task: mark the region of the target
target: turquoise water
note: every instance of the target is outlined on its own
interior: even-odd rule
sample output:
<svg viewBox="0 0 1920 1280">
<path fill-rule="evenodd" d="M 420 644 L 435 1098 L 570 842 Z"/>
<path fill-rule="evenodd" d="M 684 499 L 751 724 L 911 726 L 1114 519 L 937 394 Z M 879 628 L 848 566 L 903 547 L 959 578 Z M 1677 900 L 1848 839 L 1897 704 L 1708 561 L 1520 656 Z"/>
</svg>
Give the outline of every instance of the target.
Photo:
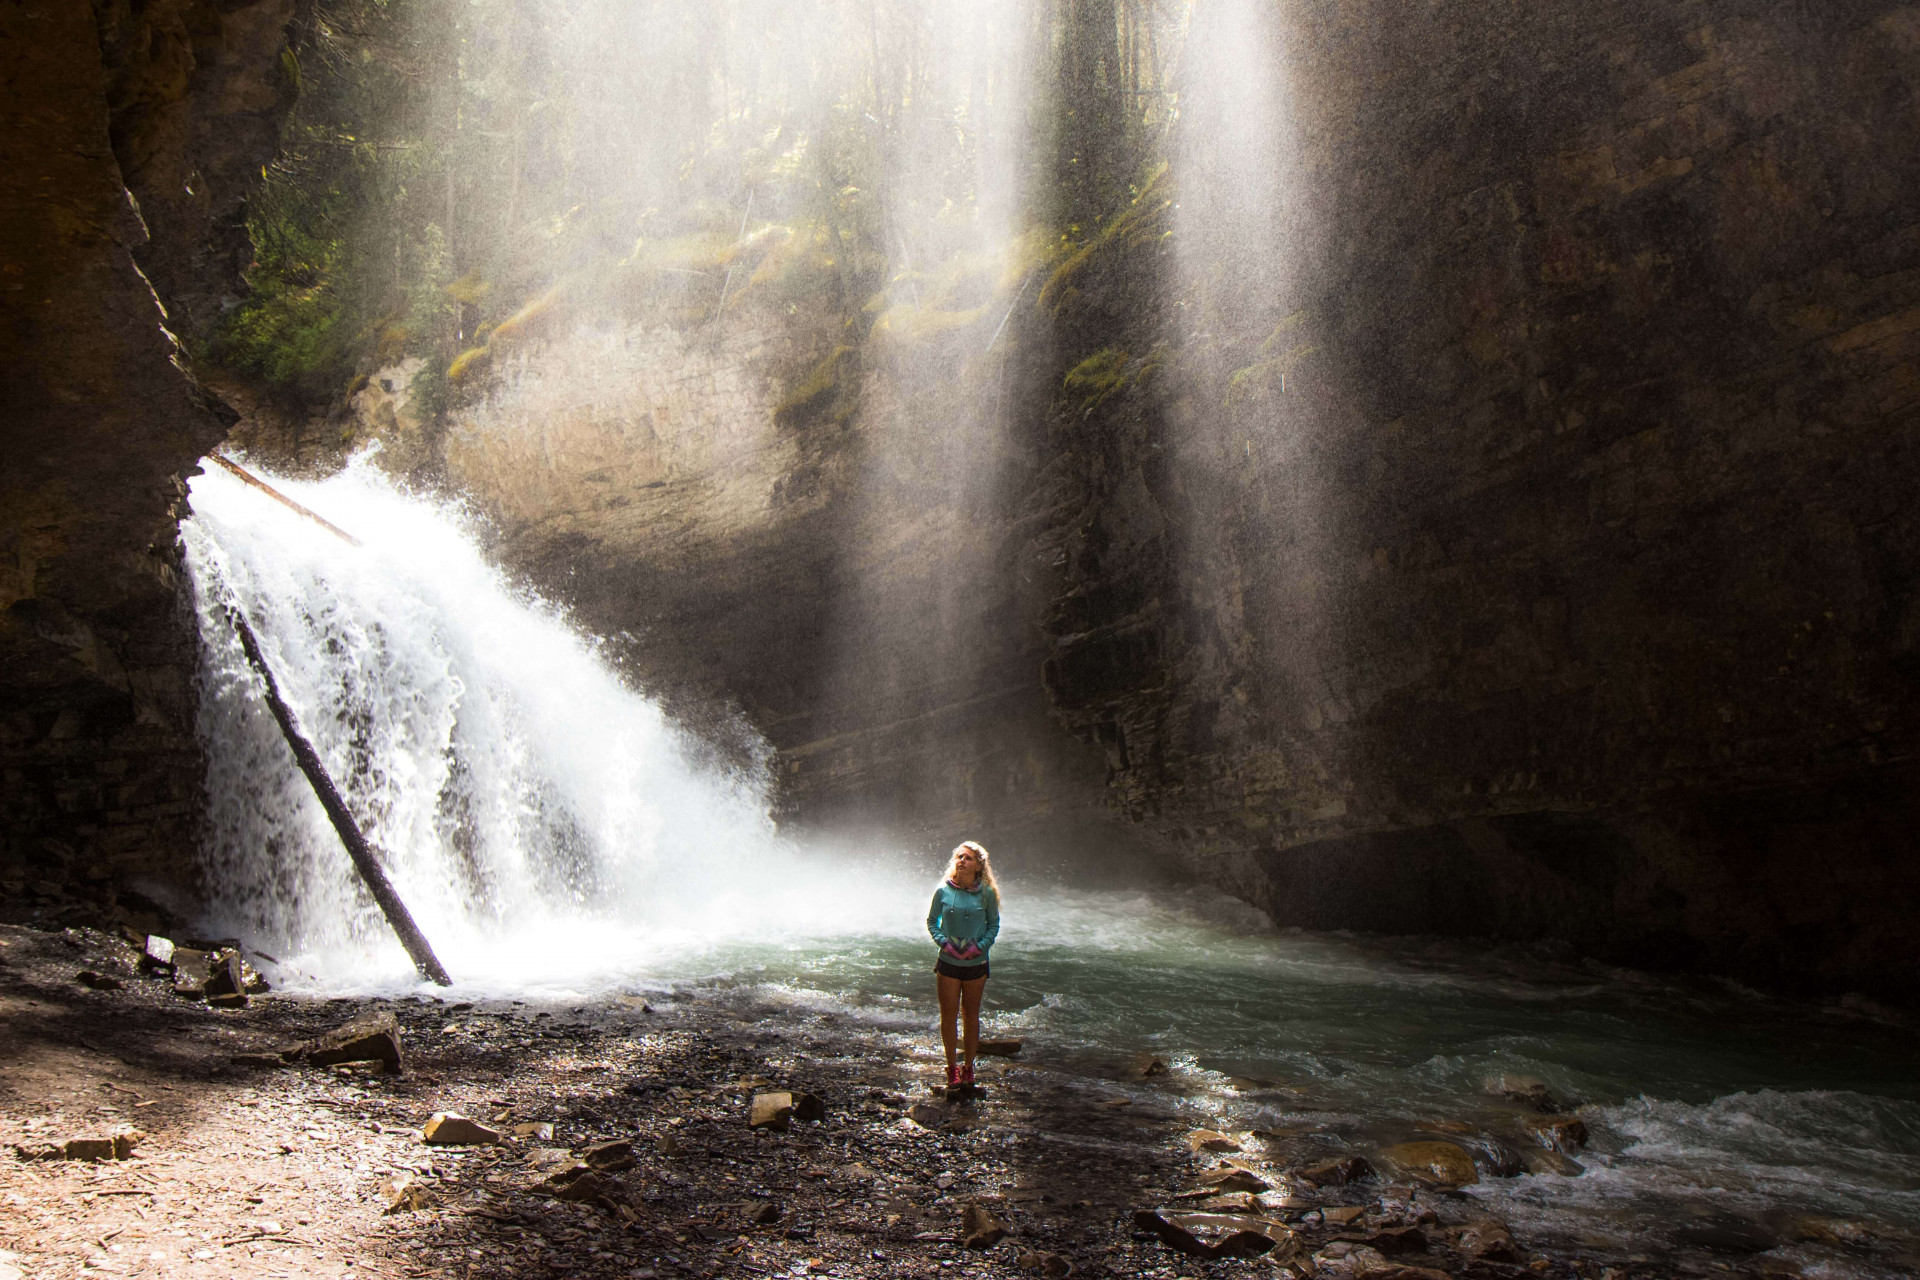
<svg viewBox="0 0 1920 1280">
<path fill-rule="evenodd" d="M 1790 1003 L 1711 981 L 1667 978 L 1516 950 L 1272 931 L 1244 907 L 1200 892 L 1087 892 L 1011 885 L 986 1003 L 986 1033 L 1025 1038 L 1024 1062 L 1057 1066 L 1174 1104 L 1208 1127 L 1289 1131 L 1295 1152 L 1365 1149 L 1435 1134 L 1434 1121 L 1516 1139 L 1517 1109 L 1486 1094 L 1484 1081 L 1511 1073 L 1536 1077 L 1590 1128 L 1580 1173 L 1487 1177 L 1466 1192 L 1536 1247 L 1562 1247 L 1838 1276 L 1907 1275 L 1920 1221 L 1920 1038 L 1887 1015 Z M 657 964 L 644 985 L 680 985 L 733 1001 L 790 1006 L 795 1016 L 852 1016 L 908 1041 L 931 1043 L 931 949 L 902 893 L 907 926 L 753 938 L 691 948 Z M 1124 1063 L 1145 1052 L 1173 1065 L 1161 1080 L 1125 1083 Z M 1822 1231 L 1854 1236 L 1854 1245 L 1793 1239 Z M 1838 1220 L 1810 1230 L 1804 1216 Z"/>
</svg>

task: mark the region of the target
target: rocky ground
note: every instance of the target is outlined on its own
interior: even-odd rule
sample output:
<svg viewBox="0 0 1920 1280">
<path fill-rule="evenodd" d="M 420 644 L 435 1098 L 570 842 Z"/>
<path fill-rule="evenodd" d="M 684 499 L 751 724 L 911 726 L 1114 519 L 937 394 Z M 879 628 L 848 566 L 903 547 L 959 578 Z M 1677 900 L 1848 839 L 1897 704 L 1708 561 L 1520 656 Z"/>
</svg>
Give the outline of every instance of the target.
<svg viewBox="0 0 1920 1280">
<path fill-rule="evenodd" d="M 1394 1181 L 1354 1159 L 1292 1165 L 1283 1134 L 1196 1134 L 1172 1099 L 1158 1106 L 1136 1080 L 1090 1078 L 1084 1069 L 998 1058 L 983 1063 L 984 1098 L 951 1104 L 938 1096 L 935 1053 L 861 1026 L 667 993 L 569 1007 L 258 995 L 220 1007 L 182 998 L 122 934 L 0 925 L 0 1280 L 78 1275 L 599 1277 L 1080 1275 L 1349 1277 L 1353 1280 L 1514 1280 L 1602 1273 L 1582 1260 L 1534 1255 L 1433 1180 Z M 402 1069 L 296 1052 L 346 1022 L 389 1015 Z M 751 1127 L 756 1101 L 785 1126 Z M 794 1092 L 794 1115 L 780 1118 L 774 1091 Z"/>
</svg>

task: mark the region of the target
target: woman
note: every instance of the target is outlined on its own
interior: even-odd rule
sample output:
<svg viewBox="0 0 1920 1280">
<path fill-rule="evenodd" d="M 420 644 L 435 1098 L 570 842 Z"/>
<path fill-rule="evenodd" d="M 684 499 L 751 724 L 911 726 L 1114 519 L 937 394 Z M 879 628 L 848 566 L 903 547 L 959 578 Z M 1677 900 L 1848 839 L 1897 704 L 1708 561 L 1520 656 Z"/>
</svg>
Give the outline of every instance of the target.
<svg viewBox="0 0 1920 1280">
<path fill-rule="evenodd" d="M 935 889 L 927 921 L 929 933 L 940 949 L 935 969 L 949 1088 L 973 1085 L 973 1061 L 979 1040 L 979 1013 L 988 967 L 988 953 L 998 933 L 1000 920 L 998 889 L 985 848 L 971 839 L 954 848 L 943 880 Z M 963 1063 L 956 1064 L 956 1012 L 965 1012 Z"/>
</svg>

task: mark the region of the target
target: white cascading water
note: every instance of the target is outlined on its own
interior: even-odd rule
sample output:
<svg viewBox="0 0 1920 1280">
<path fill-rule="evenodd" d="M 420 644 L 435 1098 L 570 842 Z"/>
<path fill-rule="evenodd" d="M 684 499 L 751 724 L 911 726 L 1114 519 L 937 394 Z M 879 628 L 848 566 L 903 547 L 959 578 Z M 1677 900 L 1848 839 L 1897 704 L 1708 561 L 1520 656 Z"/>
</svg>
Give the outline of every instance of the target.
<svg viewBox="0 0 1920 1280">
<path fill-rule="evenodd" d="M 365 890 L 273 720 L 225 611 L 230 601 L 246 610 L 280 688 L 440 958 L 462 986 L 578 989 L 645 972 L 652 960 L 713 938 L 785 926 L 763 880 L 778 861 L 791 859 L 769 821 L 763 768 L 730 768 L 623 681 L 556 609 L 514 587 L 487 562 L 460 511 L 405 494 L 365 459 L 317 485 L 272 478 L 272 484 L 362 540 L 356 548 L 222 471 L 196 477 L 183 533 L 202 638 L 201 734 L 209 756 L 208 823 L 202 850 L 217 927 L 282 960 L 282 977 L 304 986 L 365 989 L 412 984 L 414 971 Z"/>
</svg>

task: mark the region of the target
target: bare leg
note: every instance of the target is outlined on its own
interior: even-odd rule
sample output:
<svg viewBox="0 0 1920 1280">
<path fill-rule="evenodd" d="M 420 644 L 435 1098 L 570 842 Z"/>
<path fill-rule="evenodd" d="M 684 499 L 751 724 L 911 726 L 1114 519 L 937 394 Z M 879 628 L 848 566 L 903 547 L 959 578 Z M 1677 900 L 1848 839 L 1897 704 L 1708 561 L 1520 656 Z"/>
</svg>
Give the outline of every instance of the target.
<svg viewBox="0 0 1920 1280">
<path fill-rule="evenodd" d="M 964 1063 L 971 1070 L 977 1050 L 979 1038 L 979 1015 L 987 978 L 962 983 L 954 981 L 959 990 L 964 1016 Z"/>
<path fill-rule="evenodd" d="M 943 974 L 936 974 L 937 989 L 940 1008 L 940 1026 L 949 1076 L 956 1060 L 956 1024 L 962 997 L 963 984 L 959 980 Z M 973 1001 L 977 1011 L 978 1000 L 977 995 Z"/>
</svg>

